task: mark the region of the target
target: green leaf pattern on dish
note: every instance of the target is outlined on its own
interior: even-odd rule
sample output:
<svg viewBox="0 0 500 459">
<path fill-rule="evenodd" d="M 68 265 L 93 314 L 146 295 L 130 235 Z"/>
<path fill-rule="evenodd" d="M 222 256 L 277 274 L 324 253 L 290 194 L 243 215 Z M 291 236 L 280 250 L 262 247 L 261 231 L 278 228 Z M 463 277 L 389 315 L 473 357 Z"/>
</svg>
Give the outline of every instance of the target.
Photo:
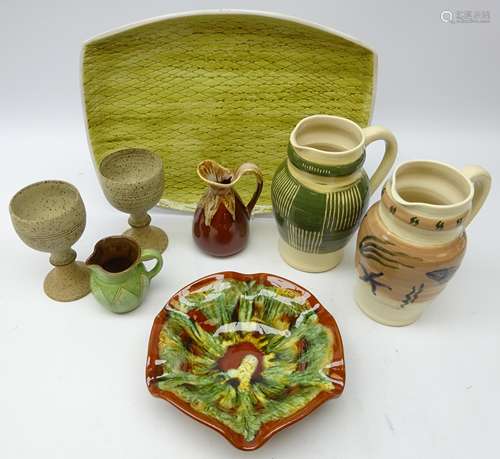
<svg viewBox="0 0 500 459">
<path fill-rule="evenodd" d="M 292 290 L 250 282 L 224 280 L 211 283 L 197 291 L 180 295 L 178 301 L 171 302 L 166 306 L 169 315 L 160 333 L 159 346 L 159 357 L 163 363 L 163 374 L 155 379 L 160 390 L 170 391 L 204 415 L 214 418 L 244 437 L 247 442 L 253 440 L 263 424 L 290 416 L 305 406 L 321 392 L 335 389 L 326 369 L 332 361 L 334 341 L 331 331 L 319 322 L 315 311 L 301 294 Z"/>
</svg>

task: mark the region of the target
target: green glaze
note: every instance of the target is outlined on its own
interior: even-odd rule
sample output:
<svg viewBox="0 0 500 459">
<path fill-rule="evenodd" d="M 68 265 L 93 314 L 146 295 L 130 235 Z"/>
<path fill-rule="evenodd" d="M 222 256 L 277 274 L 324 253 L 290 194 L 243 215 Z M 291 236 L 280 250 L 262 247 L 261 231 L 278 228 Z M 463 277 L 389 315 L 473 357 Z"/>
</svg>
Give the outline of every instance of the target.
<svg viewBox="0 0 500 459">
<path fill-rule="evenodd" d="M 302 171 L 319 176 L 326 177 L 336 177 L 345 176 L 351 174 L 360 168 L 363 164 L 366 157 L 365 152 L 356 160 L 352 162 L 333 166 L 319 165 L 313 162 L 307 160 L 299 156 L 290 143 L 288 146 L 288 158 L 293 165 Z"/>
<path fill-rule="evenodd" d="M 244 437 L 245 441 L 251 442 L 265 423 L 284 419 L 302 409 L 323 391 L 334 391 L 335 380 L 327 375 L 333 364 L 333 352 L 337 346 L 331 330 L 321 322 L 315 311 L 307 301 L 307 295 L 291 290 L 252 281 L 248 282 L 230 279 L 216 280 L 199 290 L 181 295 L 178 301 L 170 302 L 166 307 L 168 318 L 162 327 L 158 342 L 158 356 L 164 370 L 154 380 L 160 390 L 172 392 L 199 412 L 218 421 Z M 250 351 L 241 351 L 230 365 L 224 363 L 227 355 L 239 347 Z"/>
<path fill-rule="evenodd" d="M 158 274 L 162 267 L 163 263 L 161 254 L 157 250 L 151 249 L 143 249 L 137 259 L 128 268 L 118 272 L 111 272 L 107 270 L 101 265 L 94 263 L 93 254 L 87 261 L 87 265 L 91 271 L 90 280 L 90 287 L 92 292 L 98 301 L 110 311 L 116 313 L 124 313 L 129 312 L 137 308 L 142 302 L 149 288 L 151 279 Z M 155 266 L 149 272 L 142 262 L 153 259 L 157 260 Z M 129 238 L 122 237 L 121 240 Z"/>
<path fill-rule="evenodd" d="M 257 163 L 264 173 L 264 188 L 255 212 L 271 212 L 270 184 L 272 176 L 281 161 L 291 129 L 301 118 L 316 113 L 333 113 L 353 120 L 362 126 L 366 126 L 371 116 L 377 58 L 373 51 L 356 42 L 330 31 L 289 19 L 262 13 L 214 13 L 167 17 L 133 26 L 93 39 L 85 44 L 82 56 L 82 81 L 89 142 L 97 164 L 112 151 L 134 147 L 154 151 L 162 157 L 165 167 L 165 186 L 160 205 L 183 210 L 194 210 L 204 187 L 195 174 L 197 163 L 208 158 L 232 168 L 249 161 Z M 244 179 L 237 186 L 244 203 L 252 197 L 254 186 L 252 180 Z"/>
<path fill-rule="evenodd" d="M 273 208 L 280 235 L 285 242 L 292 247 L 303 252 L 321 254 L 337 251 L 345 246 L 358 226 L 365 211 L 369 200 L 369 178 L 362 169 L 358 179 L 343 187 L 333 189 L 329 192 L 321 192 L 313 190 L 304 185 L 292 176 L 286 159 L 278 168 L 273 179 L 272 188 Z M 353 165 L 347 165 L 344 170 L 348 171 L 353 169 Z M 361 160 L 354 169 L 361 169 Z"/>
</svg>

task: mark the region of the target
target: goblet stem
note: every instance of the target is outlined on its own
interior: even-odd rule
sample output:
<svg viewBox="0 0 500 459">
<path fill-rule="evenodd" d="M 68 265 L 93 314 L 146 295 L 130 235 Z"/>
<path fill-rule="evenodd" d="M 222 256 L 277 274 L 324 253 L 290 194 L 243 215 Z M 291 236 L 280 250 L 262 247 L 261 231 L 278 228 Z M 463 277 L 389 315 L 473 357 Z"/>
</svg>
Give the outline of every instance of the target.
<svg viewBox="0 0 500 459">
<path fill-rule="evenodd" d="M 73 262 L 76 258 L 76 253 L 73 249 L 69 248 L 65 249 L 51 253 L 50 259 L 50 263 L 54 266 L 64 266 L 69 264 Z"/>
<path fill-rule="evenodd" d="M 128 220 L 130 226 L 134 228 L 141 228 L 149 225 L 151 221 L 151 218 L 147 212 L 141 212 L 137 213 L 131 214 Z"/>
<path fill-rule="evenodd" d="M 165 232 L 156 226 L 150 225 L 151 217 L 145 212 L 137 214 L 131 214 L 128 220 L 131 228 L 124 232 L 124 235 L 131 237 L 138 242 L 142 249 L 154 249 L 160 251 L 161 253 L 165 251 L 168 245 L 168 238 Z"/>
<path fill-rule="evenodd" d="M 89 272 L 88 268 L 81 262 L 75 262 L 76 256 L 76 250 L 69 248 L 50 253 L 50 262 L 54 267 L 47 275 L 44 282 L 44 290 L 47 295 L 54 300 L 66 302 L 75 300 L 81 298 L 89 293 L 90 289 Z"/>
</svg>

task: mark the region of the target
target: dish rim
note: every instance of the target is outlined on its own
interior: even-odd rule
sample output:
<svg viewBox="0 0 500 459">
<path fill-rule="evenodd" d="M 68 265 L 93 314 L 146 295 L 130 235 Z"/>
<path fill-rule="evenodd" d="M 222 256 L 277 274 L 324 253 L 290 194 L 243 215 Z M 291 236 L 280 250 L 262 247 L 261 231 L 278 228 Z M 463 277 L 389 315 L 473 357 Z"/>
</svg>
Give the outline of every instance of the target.
<svg viewBox="0 0 500 459">
<path fill-rule="evenodd" d="M 222 271 L 202 277 L 186 285 L 171 296 L 166 304 L 156 316 L 152 326 L 148 343 L 146 370 L 146 384 L 151 394 L 168 402 L 195 420 L 211 428 L 221 434 L 234 446 L 239 449 L 248 451 L 257 449 L 267 442 L 274 434 L 304 418 L 328 400 L 339 397 L 345 388 L 346 375 L 345 368 L 345 359 L 342 338 L 338 327 L 335 318 L 309 290 L 290 280 L 281 276 L 263 272 L 248 274 L 232 271 Z M 318 304 L 316 311 L 321 323 L 331 331 L 334 337 L 333 362 L 339 362 L 337 369 L 341 376 L 342 386 L 335 385 L 332 391 L 322 391 L 302 408 L 291 415 L 284 418 L 262 424 L 256 436 L 251 442 L 247 442 L 242 435 L 235 432 L 229 427 L 217 420 L 195 410 L 186 402 L 172 392 L 162 390 L 152 383 L 155 373 L 156 361 L 158 357 L 157 345 L 160 332 L 166 319 L 166 306 L 180 295 L 214 281 L 228 278 L 246 281 L 264 279 L 274 285 L 270 277 L 290 285 L 283 288 L 292 288 L 303 293 L 309 294 L 307 301 L 311 308 Z M 327 323 L 322 321 L 327 318 Z"/>
</svg>

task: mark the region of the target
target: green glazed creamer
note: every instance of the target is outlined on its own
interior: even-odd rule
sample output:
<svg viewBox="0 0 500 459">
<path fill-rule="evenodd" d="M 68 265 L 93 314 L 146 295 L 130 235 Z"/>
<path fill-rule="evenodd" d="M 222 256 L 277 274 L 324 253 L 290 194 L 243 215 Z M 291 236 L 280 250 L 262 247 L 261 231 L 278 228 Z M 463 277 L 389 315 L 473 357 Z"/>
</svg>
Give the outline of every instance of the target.
<svg viewBox="0 0 500 459">
<path fill-rule="evenodd" d="M 333 268 L 341 261 L 344 248 L 359 225 L 371 195 L 386 176 L 395 160 L 397 148 L 396 138 L 386 129 L 378 126 L 362 128 L 352 121 L 345 118 L 326 115 L 315 115 L 302 119 L 291 133 L 287 157 L 277 170 L 273 179 L 271 190 L 274 214 L 280 234 L 280 254 L 287 263 L 300 270 L 311 272 L 325 271 Z M 376 140 L 384 140 L 386 144 L 385 154 L 374 175 L 370 179 L 362 168 L 365 158 L 365 146 Z"/>
<path fill-rule="evenodd" d="M 90 280 L 90 287 L 93 294 L 101 304 L 114 313 L 125 313 L 136 309 L 142 302 L 149 288 L 151 279 L 159 273 L 163 264 L 162 257 L 159 251 L 151 249 L 145 249 L 141 250 L 137 242 L 131 238 L 124 236 L 112 236 L 100 240 L 95 246 L 93 254 L 85 261 L 91 271 Z M 142 261 L 156 259 L 157 261 L 154 267 L 148 272 Z"/>
</svg>

